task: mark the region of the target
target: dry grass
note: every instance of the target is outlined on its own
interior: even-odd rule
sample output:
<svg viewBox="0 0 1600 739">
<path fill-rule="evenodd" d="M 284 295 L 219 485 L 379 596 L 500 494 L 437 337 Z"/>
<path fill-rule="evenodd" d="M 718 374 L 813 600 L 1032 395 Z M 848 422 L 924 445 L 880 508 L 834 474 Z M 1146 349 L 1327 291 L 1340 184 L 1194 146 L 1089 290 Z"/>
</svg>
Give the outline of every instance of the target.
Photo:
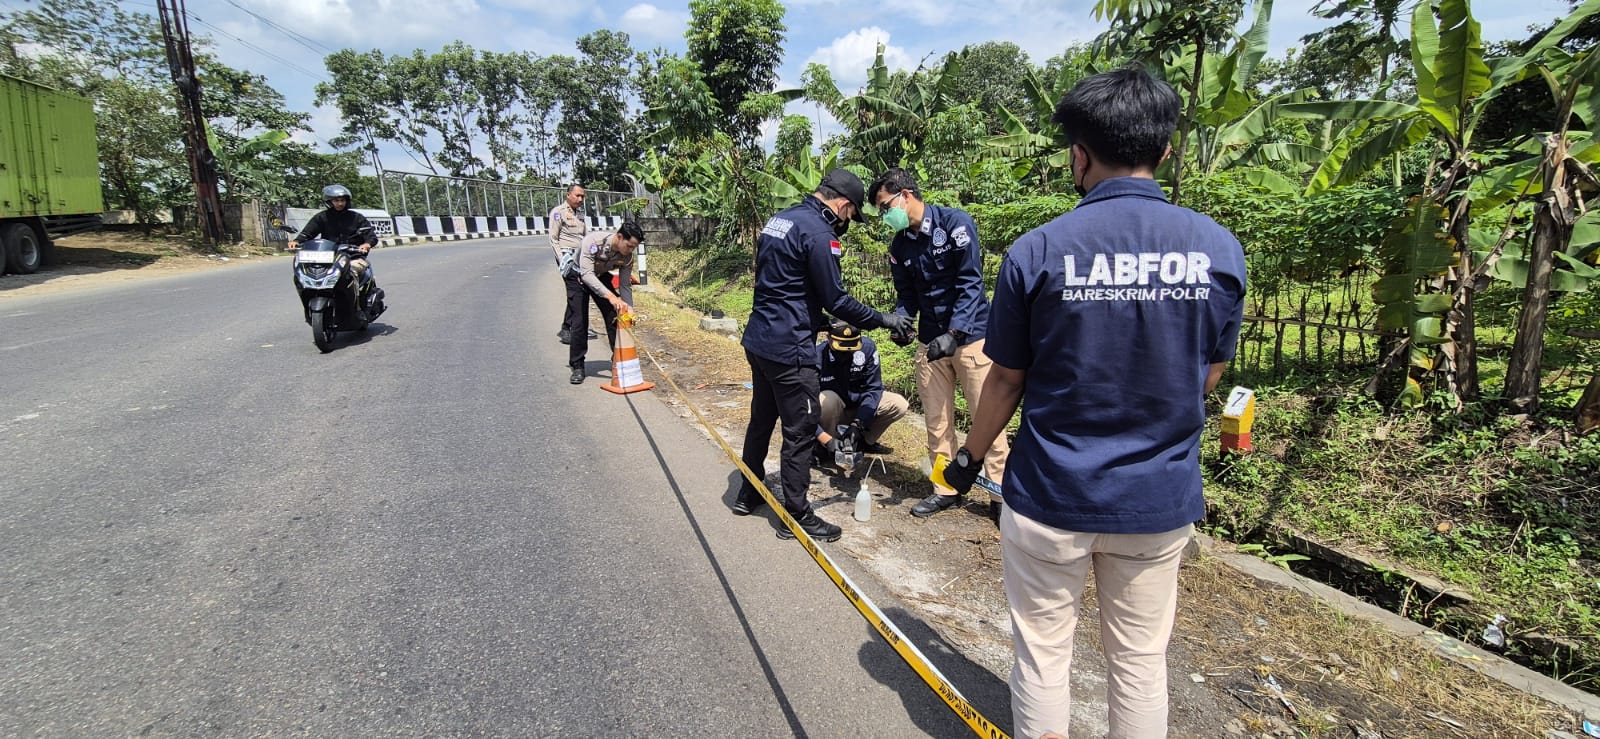
<svg viewBox="0 0 1600 739">
<path fill-rule="evenodd" d="M 1216 557 L 1202 556 L 1190 562 L 1184 569 L 1176 639 L 1199 661 L 1214 689 L 1247 709 L 1240 719 L 1269 723 L 1275 717 L 1308 736 L 1351 736 L 1355 726 L 1384 736 L 1543 737 L 1545 728 L 1575 729 L 1577 721 L 1563 710 L 1447 660 L 1411 639 L 1399 637 L 1377 623 L 1340 613 L 1325 602 L 1296 591 L 1263 584 L 1232 569 Z M 1298 712 L 1298 718 L 1270 696 L 1262 681 L 1269 674 L 1275 677 Z"/>
</svg>

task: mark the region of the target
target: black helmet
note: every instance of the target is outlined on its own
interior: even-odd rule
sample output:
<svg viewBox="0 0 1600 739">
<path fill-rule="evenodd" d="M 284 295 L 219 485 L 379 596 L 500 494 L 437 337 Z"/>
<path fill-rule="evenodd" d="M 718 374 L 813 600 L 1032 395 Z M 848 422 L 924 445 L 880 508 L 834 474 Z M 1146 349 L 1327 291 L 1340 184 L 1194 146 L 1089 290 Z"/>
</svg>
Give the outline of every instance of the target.
<svg viewBox="0 0 1600 739">
<path fill-rule="evenodd" d="M 353 199 L 349 190 L 341 185 L 334 184 L 323 188 L 322 193 L 325 204 L 331 207 L 333 199 L 342 197 L 353 203 Z"/>
</svg>

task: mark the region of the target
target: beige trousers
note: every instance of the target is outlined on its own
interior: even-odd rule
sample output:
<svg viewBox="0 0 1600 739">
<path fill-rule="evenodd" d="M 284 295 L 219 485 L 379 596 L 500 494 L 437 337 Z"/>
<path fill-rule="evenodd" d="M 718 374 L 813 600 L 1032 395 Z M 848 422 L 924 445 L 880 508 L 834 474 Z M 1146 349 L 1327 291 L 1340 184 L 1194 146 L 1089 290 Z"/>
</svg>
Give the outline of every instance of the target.
<svg viewBox="0 0 1600 739">
<path fill-rule="evenodd" d="M 1070 717 L 1070 680 L 1074 638 L 1084 585 L 1092 563 L 1100 615 L 1102 649 L 1107 662 L 1108 739 L 1165 738 L 1168 713 L 1166 650 L 1175 618 L 1179 563 L 1193 526 L 1150 535 L 1077 533 L 1053 528 L 1019 515 L 1006 506 L 1000 520 L 1004 583 L 1012 620 L 1015 660 L 1010 679 L 1015 737 L 1037 738 L 1050 731 L 1067 737 Z"/>
<path fill-rule="evenodd" d="M 982 387 L 992 362 L 982 351 L 986 341 L 981 339 L 958 349 L 955 355 L 931 362 L 927 361 L 925 344 L 919 346 L 916 355 L 915 378 L 919 396 L 924 409 L 930 462 L 939 452 L 953 458 L 958 448 L 955 425 L 955 394 L 958 381 L 966 398 L 969 414 L 976 410 L 980 402 Z M 1003 432 L 995 441 L 984 459 L 985 475 L 996 483 L 1001 483 L 1009 447 L 1006 437 Z"/>
<path fill-rule="evenodd" d="M 875 444 L 892 424 L 905 416 L 909 409 L 909 403 L 906 398 L 896 393 L 883 391 L 873 421 L 866 427 L 863 441 Z M 820 426 L 831 435 L 836 433 L 837 426 L 854 420 L 855 408 L 845 406 L 842 399 L 834 392 L 825 390 L 820 393 Z M 850 416 L 846 416 L 846 410 L 850 411 Z"/>
</svg>

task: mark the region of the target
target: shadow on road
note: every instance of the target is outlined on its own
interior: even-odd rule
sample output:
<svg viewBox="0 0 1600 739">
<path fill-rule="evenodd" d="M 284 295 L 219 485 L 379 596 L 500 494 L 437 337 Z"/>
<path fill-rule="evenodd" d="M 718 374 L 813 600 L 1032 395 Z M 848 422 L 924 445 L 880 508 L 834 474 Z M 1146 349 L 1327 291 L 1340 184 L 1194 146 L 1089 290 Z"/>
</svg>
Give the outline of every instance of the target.
<svg viewBox="0 0 1600 739">
<path fill-rule="evenodd" d="M 967 659 L 937 633 L 913 614 L 901 608 L 885 608 L 883 613 L 962 695 L 970 706 L 978 711 L 996 727 L 1009 734 L 1012 730 L 1008 684 L 985 668 Z M 954 712 L 869 625 L 869 641 L 859 649 L 859 663 L 875 680 L 899 693 L 909 715 L 919 728 L 931 736 L 958 736 L 971 731 L 963 719 Z"/>
<path fill-rule="evenodd" d="M 689 506 L 681 488 L 672 474 L 655 438 L 642 418 L 631 396 L 624 396 L 680 507 L 728 600 L 748 641 L 777 702 L 794 736 L 805 736 L 806 732 L 776 675 L 764 651 L 750 626 L 746 615 L 704 533 Z"/>
<path fill-rule="evenodd" d="M 898 607 L 881 609 L 883 613 L 967 701 L 995 726 L 1010 733 L 1009 685 L 986 668 L 968 659 L 913 613 Z M 864 670 L 876 680 L 899 694 L 909 716 L 917 726 L 930 736 L 958 736 L 972 730 L 869 624 L 867 642 L 859 649 L 858 658 Z M 744 483 L 743 473 L 735 469 L 729 475 L 726 489 L 721 499 L 724 505 L 731 507 Z M 775 532 L 784 526 L 768 506 L 757 512 L 767 519 Z M 647 429 L 645 433 L 664 471 L 666 464 Z M 693 525 L 693 518 L 674 481 L 673 489 Z M 643 429 L 644 423 L 635 410 L 635 416 Z M 707 549 L 707 554 L 716 568 L 715 559 Z"/>
</svg>

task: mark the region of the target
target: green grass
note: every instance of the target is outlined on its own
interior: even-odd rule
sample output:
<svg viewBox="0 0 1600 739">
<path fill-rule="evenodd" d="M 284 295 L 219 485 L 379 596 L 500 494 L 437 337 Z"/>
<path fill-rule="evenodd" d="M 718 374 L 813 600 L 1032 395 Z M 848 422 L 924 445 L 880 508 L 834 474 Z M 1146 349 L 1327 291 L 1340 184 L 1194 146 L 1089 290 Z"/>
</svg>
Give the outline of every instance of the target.
<svg viewBox="0 0 1600 739">
<path fill-rule="evenodd" d="M 1475 599 L 1484 614 L 1505 613 L 1519 632 L 1535 630 L 1577 641 L 1591 654 L 1600 644 L 1600 567 L 1595 553 L 1600 512 L 1600 435 L 1574 439 L 1558 419 L 1537 419 L 1532 426 L 1470 408 L 1463 414 L 1440 412 L 1391 415 L 1374 402 L 1351 390 L 1314 392 L 1257 387 L 1257 418 L 1252 437 L 1256 452 L 1237 461 L 1224 475 L 1208 469 L 1209 527 L 1228 538 L 1247 540 L 1272 526 L 1285 527 L 1356 550 L 1380 554 L 1410 568 L 1432 574 Z M 1205 435 L 1205 451 L 1215 455 L 1218 429 L 1213 422 Z"/>
</svg>

